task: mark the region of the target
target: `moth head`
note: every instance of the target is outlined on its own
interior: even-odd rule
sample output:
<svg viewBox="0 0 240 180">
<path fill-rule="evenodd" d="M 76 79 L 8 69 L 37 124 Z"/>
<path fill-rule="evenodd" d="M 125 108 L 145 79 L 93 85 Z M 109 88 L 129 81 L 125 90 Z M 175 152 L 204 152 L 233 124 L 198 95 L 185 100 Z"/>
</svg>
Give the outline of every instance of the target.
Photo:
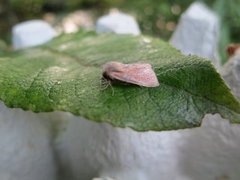
<svg viewBox="0 0 240 180">
<path fill-rule="evenodd" d="M 121 72 L 124 65 L 122 63 L 116 62 L 110 62 L 103 65 L 103 73 L 120 72 Z"/>
</svg>

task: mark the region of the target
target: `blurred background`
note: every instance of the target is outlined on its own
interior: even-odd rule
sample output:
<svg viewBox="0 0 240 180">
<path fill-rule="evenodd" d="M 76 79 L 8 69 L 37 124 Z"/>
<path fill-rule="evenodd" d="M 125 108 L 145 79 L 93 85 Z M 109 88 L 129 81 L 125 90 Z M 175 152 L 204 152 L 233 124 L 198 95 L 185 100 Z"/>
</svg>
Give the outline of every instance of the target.
<svg viewBox="0 0 240 180">
<path fill-rule="evenodd" d="M 84 14 L 86 21 L 95 21 L 100 16 L 107 13 L 110 9 L 115 8 L 132 15 L 136 18 L 141 30 L 143 34 L 155 36 L 168 41 L 174 31 L 180 16 L 189 6 L 195 0 L 170 0 L 166 1 L 162 0 L 87 0 L 0 0 L 0 38 L 2 40 L 0 44 L 10 44 L 11 40 L 11 27 L 16 24 L 31 19 L 43 19 L 54 25 L 58 24 L 60 22 L 71 13 L 75 11 L 80 10 L 87 13 Z M 202 0 L 206 4 L 220 16 L 221 24 L 219 50 L 222 61 L 225 62 L 227 58 L 225 51 L 226 47 L 229 43 L 240 41 L 240 36 L 238 32 L 240 32 L 240 13 L 239 9 L 240 5 L 240 0 Z M 86 24 L 90 22 L 82 22 Z"/>
</svg>

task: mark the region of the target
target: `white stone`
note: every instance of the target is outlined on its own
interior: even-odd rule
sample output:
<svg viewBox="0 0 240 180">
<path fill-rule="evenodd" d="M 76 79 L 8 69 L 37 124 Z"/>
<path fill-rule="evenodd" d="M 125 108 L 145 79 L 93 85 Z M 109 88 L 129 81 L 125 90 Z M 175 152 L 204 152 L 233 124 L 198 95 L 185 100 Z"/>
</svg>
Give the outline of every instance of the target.
<svg viewBox="0 0 240 180">
<path fill-rule="evenodd" d="M 219 19 L 217 15 L 205 5 L 199 2 L 195 2 L 181 15 L 180 21 L 170 41 L 172 45 L 178 49 L 184 54 L 188 55 L 189 54 L 198 55 L 198 56 L 210 59 L 217 68 L 220 68 L 220 63 L 218 51 L 218 47 L 219 25 Z"/>
<path fill-rule="evenodd" d="M 115 180 L 117 179 L 113 179 L 109 177 L 104 177 L 102 178 L 94 178 L 91 180 Z"/>
<path fill-rule="evenodd" d="M 227 63 L 222 67 L 221 72 L 220 72 L 223 77 L 225 81 L 229 86 L 235 95 L 240 98 L 240 52 L 237 53 L 229 59 Z"/>
<path fill-rule="evenodd" d="M 15 49 L 19 49 L 24 48 L 35 46 L 43 44 L 49 41 L 56 36 L 56 32 L 55 31 L 49 24 L 44 21 L 40 20 L 32 20 L 21 23 L 20 23 L 14 26 L 12 30 L 12 40 L 13 46 Z"/>
<path fill-rule="evenodd" d="M 137 132 L 127 128 L 115 128 L 108 124 L 88 121 L 64 112 L 44 113 L 37 114 L 16 109 L 10 109 L 1 104 L 0 109 L 0 148 L 1 152 L 0 159 L 0 173 L 5 179 L 18 180 L 40 180 L 44 179 L 49 180 L 90 180 L 96 177 L 104 179 L 110 178 L 118 180 L 159 180 L 163 180 L 222 179 L 239 179 L 240 175 L 240 156 L 239 152 L 240 144 L 239 140 L 240 136 L 240 126 L 231 124 L 226 120 L 222 119 L 219 115 L 209 115 L 204 118 L 202 127 L 198 128 L 174 131 L 152 132 Z M 52 122 L 53 126 L 49 126 L 47 122 Z M 56 175 L 56 169 L 58 169 L 58 175 Z"/>
<path fill-rule="evenodd" d="M 10 109 L 6 107 L 1 101 L 0 103 L 0 169 L 0 179 L 3 180 L 56 180 L 56 174 L 57 168 L 55 160 L 54 149 L 52 145 L 52 138 L 50 129 L 48 123 L 44 119 L 40 118 L 38 114 L 17 109 Z"/>
<path fill-rule="evenodd" d="M 119 180 L 175 180 L 222 179 L 226 178 L 233 179 L 239 179 L 240 175 L 240 156 L 239 152 L 240 144 L 240 126 L 230 124 L 227 120 L 223 119 L 218 115 L 207 115 L 204 119 L 202 127 L 198 128 L 174 131 L 152 132 L 137 132 L 127 128 L 115 128 L 108 124 L 100 124 L 84 120 L 67 113 L 62 113 L 59 117 L 70 120 L 66 127 L 66 132 L 61 134 L 56 145 L 56 150 L 59 154 L 61 164 L 68 168 L 66 174 L 69 174 L 63 180 L 73 179 L 74 180 L 82 179 L 87 180 L 97 176 L 103 179 L 107 177 Z"/>
<path fill-rule="evenodd" d="M 96 27 L 96 32 L 101 33 L 105 33 L 112 32 L 118 34 L 129 34 L 138 35 L 141 33 L 137 22 L 136 22 L 135 18 L 127 14 L 114 10 L 107 15 L 101 17 L 97 20 Z"/>
</svg>

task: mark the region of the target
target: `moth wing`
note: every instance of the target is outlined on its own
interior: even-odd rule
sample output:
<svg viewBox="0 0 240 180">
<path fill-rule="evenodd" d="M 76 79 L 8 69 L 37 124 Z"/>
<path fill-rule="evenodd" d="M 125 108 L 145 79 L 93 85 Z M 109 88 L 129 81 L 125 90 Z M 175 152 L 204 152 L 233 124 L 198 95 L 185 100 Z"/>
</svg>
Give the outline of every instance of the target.
<svg viewBox="0 0 240 180">
<path fill-rule="evenodd" d="M 151 87 L 155 87 L 159 86 L 159 83 L 154 71 L 153 70 L 151 65 L 149 64 L 126 64 L 122 71 L 116 72 L 112 72 L 112 76 L 116 79 L 125 82 L 135 84 L 140 86 Z"/>
</svg>

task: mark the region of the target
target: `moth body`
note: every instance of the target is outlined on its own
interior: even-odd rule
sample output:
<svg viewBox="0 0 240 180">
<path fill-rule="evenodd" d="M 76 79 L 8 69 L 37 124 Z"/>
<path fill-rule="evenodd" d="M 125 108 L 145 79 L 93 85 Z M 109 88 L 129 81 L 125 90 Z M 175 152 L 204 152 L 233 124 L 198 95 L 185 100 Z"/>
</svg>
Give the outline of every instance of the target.
<svg viewBox="0 0 240 180">
<path fill-rule="evenodd" d="M 114 62 L 110 62 L 103 65 L 103 77 L 111 81 L 119 81 L 146 87 L 155 87 L 159 86 L 159 83 L 155 73 L 153 70 L 151 65 L 146 63 L 122 64 L 124 63 Z"/>
</svg>

